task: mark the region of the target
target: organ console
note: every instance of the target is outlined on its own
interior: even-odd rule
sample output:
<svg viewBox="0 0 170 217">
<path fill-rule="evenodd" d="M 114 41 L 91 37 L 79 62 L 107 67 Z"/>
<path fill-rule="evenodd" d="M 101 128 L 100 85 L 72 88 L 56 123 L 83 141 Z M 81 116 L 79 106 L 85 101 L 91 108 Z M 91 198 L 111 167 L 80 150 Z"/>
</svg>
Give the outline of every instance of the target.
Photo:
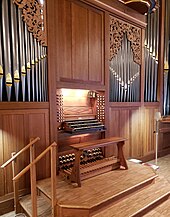
<svg viewBox="0 0 170 217">
<path fill-rule="evenodd" d="M 105 95 L 104 91 L 85 90 L 69 89 L 58 89 L 56 95 L 57 108 L 58 134 L 58 152 L 58 161 L 57 163 L 58 173 L 71 182 L 77 183 L 81 187 L 81 180 L 83 180 L 102 173 L 107 172 L 121 167 L 127 169 L 127 165 L 123 155 L 123 146 L 126 139 L 117 137 L 109 138 L 105 139 Z M 106 156 L 105 151 L 107 146 L 117 144 L 117 150 L 118 156 Z"/>
</svg>

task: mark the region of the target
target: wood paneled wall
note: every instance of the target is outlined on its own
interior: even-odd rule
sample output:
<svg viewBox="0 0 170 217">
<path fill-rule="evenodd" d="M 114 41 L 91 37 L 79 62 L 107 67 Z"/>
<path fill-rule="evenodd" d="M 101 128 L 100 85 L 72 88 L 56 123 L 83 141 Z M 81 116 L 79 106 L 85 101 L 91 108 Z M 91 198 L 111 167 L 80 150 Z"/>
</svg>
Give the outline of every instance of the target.
<svg viewBox="0 0 170 217">
<path fill-rule="evenodd" d="M 28 109 L 27 105 L 25 109 L 12 109 L 9 103 L 8 109 L 4 109 L 0 110 L 0 165 L 7 161 L 11 156 L 11 152 L 17 152 L 27 145 L 29 142 L 30 138 L 40 137 L 40 141 L 37 142 L 35 148 L 36 152 L 36 156 L 42 152 L 49 144 L 49 114 L 48 103 L 44 103 L 46 104 L 41 107 L 47 107 L 45 108 L 32 108 Z M 9 164 L 6 169 L 0 171 L 0 204 L 2 201 L 3 208 L 0 214 L 3 214 L 5 211 L 7 203 L 3 203 L 3 201 L 11 200 L 12 196 L 13 189 L 12 178 L 12 168 Z M 49 158 L 48 154 L 45 159 L 44 157 L 37 165 L 37 179 L 41 179 L 50 175 L 49 172 L 50 165 Z M 21 171 L 23 168 L 29 164 L 29 150 L 19 156 L 17 162 L 17 172 Z M 19 187 L 21 194 L 27 191 L 30 184 L 29 179 L 29 171 L 28 173 L 19 180 Z M 9 208 L 9 203 L 6 208 Z M 13 207 L 10 208 L 13 209 Z"/>
<path fill-rule="evenodd" d="M 109 135 L 114 136 L 121 136 L 127 138 L 126 144 L 124 148 L 125 154 L 126 157 L 130 157 L 143 159 L 148 158 L 152 158 L 155 151 L 155 133 L 154 135 L 155 127 L 154 115 L 157 110 L 159 109 L 156 107 L 138 107 L 140 106 L 134 107 L 118 107 L 110 106 L 109 111 L 110 120 L 109 125 Z"/>
</svg>

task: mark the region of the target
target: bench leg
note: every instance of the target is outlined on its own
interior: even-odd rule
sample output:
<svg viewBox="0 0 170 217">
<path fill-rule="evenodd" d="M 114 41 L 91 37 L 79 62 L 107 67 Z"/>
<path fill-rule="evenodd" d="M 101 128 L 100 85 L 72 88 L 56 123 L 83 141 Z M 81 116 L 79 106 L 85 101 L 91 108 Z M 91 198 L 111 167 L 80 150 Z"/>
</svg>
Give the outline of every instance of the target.
<svg viewBox="0 0 170 217">
<path fill-rule="evenodd" d="M 77 183 L 79 187 L 81 187 L 81 183 L 80 170 L 80 157 L 82 153 L 82 151 L 76 151 L 75 154 L 75 160 L 74 165 L 72 169 L 71 177 L 71 181 Z"/>
<path fill-rule="evenodd" d="M 122 142 L 117 143 L 118 153 L 118 158 L 120 161 L 120 165 L 124 167 L 125 169 L 129 169 L 128 168 L 126 161 L 124 157 L 123 150 L 124 141 Z"/>
</svg>

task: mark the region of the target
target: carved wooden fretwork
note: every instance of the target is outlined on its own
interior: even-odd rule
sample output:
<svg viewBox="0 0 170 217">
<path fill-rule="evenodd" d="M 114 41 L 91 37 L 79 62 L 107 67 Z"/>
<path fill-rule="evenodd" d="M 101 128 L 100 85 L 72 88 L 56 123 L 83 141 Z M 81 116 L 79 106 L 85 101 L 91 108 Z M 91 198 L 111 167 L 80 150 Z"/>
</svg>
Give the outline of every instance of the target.
<svg viewBox="0 0 170 217">
<path fill-rule="evenodd" d="M 45 8 L 43 3 L 43 5 L 38 1 L 40 0 L 13 0 L 14 3 L 18 5 L 18 6 L 22 11 L 22 15 L 23 19 L 26 23 L 28 27 L 28 30 L 33 33 L 33 35 L 37 40 L 41 42 L 42 45 L 47 45 L 46 35 L 45 20 Z"/>
<path fill-rule="evenodd" d="M 111 16 L 110 17 L 110 61 L 117 53 L 121 46 L 123 38 L 124 33 L 125 34 L 127 35 L 127 39 L 131 42 L 131 47 L 133 52 L 133 56 L 134 62 L 135 62 L 140 65 L 141 63 L 141 29 L 130 24 L 120 20 Z"/>
</svg>

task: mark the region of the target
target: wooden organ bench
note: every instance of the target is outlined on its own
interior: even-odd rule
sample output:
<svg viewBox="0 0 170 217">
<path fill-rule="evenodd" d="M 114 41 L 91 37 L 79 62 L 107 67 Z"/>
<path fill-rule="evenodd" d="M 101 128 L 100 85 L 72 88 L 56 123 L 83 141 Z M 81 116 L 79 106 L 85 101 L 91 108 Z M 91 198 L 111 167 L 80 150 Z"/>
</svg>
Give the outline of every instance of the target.
<svg viewBox="0 0 170 217">
<path fill-rule="evenodd" d="M 120 168 L 120 166 L 125 169 L 129 169 L 128 168 L 123 152 L 123 146 L 125 142 L 126 138 L 114 137 L 110 137 L 112 138 L 108 138 L 96 140 L 88 142 L 81 143 L 75 144 L 70 145 L 71 148 L 74 149 L 75 157 L 75 161 L 73 167 L 62 172 L 66 173 L 68 179 L 72 182 L 73 182 L 77 183 L 80 188 L 81 184 L 81 180 L 82 180 L 104 173 L 110 171 L 114 169 Z M 117 145 L 117 158 L 113 156 L 112 157 L 100 159 L 99 161 L 94 162 L 83 165 L 79 164 L 81 163 L 81 158 L 83 151 L 87 151 L 91 149 L 99 148 L 104 147 L 111 145 L 115 145 L 113 144 Z"/>
</svg>

